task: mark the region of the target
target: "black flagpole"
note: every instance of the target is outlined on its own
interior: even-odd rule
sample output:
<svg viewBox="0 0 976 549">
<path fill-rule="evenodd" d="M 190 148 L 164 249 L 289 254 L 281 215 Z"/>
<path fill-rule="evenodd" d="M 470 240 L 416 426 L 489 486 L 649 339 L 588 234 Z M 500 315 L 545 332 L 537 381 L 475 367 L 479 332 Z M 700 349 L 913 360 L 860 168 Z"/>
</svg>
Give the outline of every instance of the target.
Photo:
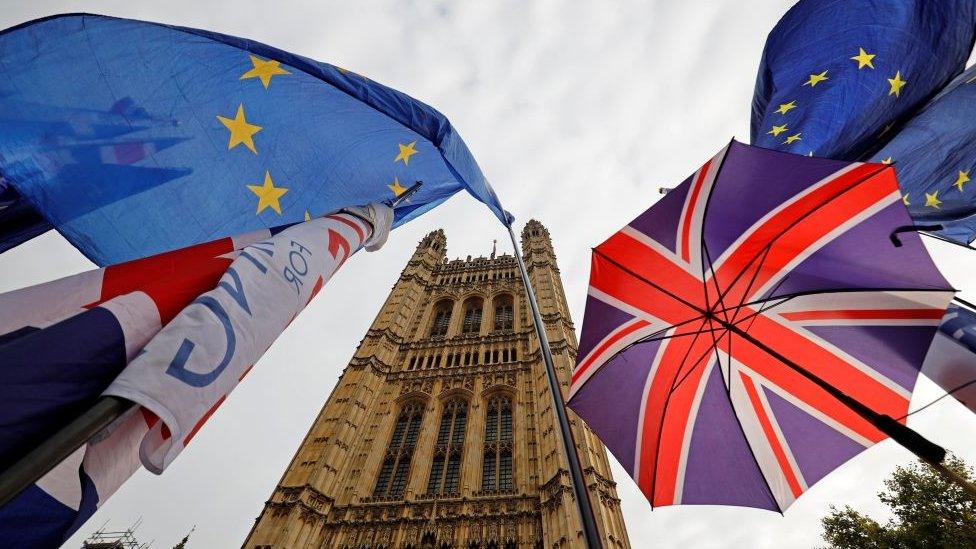
<svg viewBox="0 0 976 549">
<path fill-rule="evenodd" d="M 120 417 L 135 404 L 131 401 L 113 396 L 103 396 L 98 399 L 94 405 L 0 474 L 0 507 L 8 503 L 21 492 L 41 478 L 86 443 L 103 429 Z"/>
<path fill-rule="evenodd" d="M 592 549 L 602 549 L 602 544 L 590 501 L 575 444 L 566 413 L 564 400 L 555 370 L 548 340 L 536 299 L 520 249 L 510 223 L 506 224 L 513 247 L 533 317 L 535 329 L 540 343 L 540 350 L 545 365 L 548 383 L 553 400 L 553 405 L 559 425 L 563 446 L 569 462 L 569 470 L 575 498 L 582 522 L 583 530 L 588 547 Z"/>
</svg>

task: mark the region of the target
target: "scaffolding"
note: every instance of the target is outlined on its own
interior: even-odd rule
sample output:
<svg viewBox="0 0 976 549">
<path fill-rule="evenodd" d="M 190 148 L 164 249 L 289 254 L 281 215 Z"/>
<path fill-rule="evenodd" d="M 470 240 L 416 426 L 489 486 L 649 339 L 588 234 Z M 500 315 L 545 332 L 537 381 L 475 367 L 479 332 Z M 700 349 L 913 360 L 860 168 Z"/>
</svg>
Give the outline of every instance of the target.
<svg viewBox="0 0 976 549">
<path fill-rule="evenodd" d="M 89 538 L 83 542 L 81 549 L 150 549 L 152 543 L 140 543 L 134 534 L 136 530 L 142 522 L 141 518 L 135 523 L 125 530 L 117 531 L 107 530 L 108 522 L 91 534 Z"/>
</svg>

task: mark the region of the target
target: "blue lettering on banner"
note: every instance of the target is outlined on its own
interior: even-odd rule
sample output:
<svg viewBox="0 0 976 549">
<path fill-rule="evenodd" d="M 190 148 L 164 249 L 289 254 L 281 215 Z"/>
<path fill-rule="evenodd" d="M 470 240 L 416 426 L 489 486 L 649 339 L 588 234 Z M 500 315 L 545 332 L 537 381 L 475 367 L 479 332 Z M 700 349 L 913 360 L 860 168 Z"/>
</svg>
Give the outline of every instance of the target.
<svg viewBox="0 0 976 549">
<path fill-rule="evenodd" d="M 167 374 L 180 380 L 189 385 L 196 387 L 204 387 L 212 383 L 230 363 L 234 355 L 236 344 L 236 336 L 228 316 L 222 305 L 212 297 L 204 295 L 195 300 L 192 304 L 199 304 L 208 308 L 220 321 L 224 327 L 226 338 L 226 344 L 224 356 L 220 363 L 209 372 L 200 374 L 186 369 L 186 365 L 195 346 L 193 342 L 185 338 L 167 369 Z"/>
<path fill-rule="evenodd" d="M 251 313 L 240 277 L 233 267 L 229 267 L 226 272 L 234 281 L 234 286 L 223 280 L 218 284 L 218 288 L 223 288 L 238 304 L 249 316 Z M 263 273 L 267 269 L 262 269 Z"/>
<path fill-rule="evenodd" d="M 267 267 L 248 252 L 248 248 L 240 252 L 240 257 L 245 258 L 252 262 L 261 273 L 263 274 L 267 272 Z M 265 251 L 259 248 L 254 249 Z"/>
<path fill-rule="evenodd" d="M 305 276 L 308 272 L 308 264 L 305 255 L 311 256 L 312 254 L 310 250 L 299 243 L 295 241 L 291 241 L 291 246 L 299 249 L 289 251 L 289 260 L 290 266 L 284 268 L 282 274 L 286 280 L 292 284 L 296 290 L 296 294 L 300 294 L 301 286 L 305 283 L 299 278 Z"/>
</svg>

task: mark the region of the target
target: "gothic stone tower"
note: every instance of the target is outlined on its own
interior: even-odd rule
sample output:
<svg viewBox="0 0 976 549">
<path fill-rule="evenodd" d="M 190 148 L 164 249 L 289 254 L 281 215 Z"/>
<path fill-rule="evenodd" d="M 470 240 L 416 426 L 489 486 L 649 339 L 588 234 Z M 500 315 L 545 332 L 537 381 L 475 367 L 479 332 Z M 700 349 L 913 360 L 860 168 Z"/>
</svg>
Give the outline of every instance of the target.
<svg viewBox="0 0 976 549">
<path fill-rule="evenodd" d="M 506 255 L 447 261 L 445 236 L 441 230 L 430 233 L 420 243 L 248 536 L 244 549 L 325 548 L 492 548 L 496 549 L 582 547 L 584 542 L 540 351 L 514 257 Z M 565 391 L 575 359 L 577 343 L 548 231 L 537 221 L 529 221 L 522 233 L 522 247 L 552 348 L 554 361 Z M 574 435 L 600 532 L 607 549 L 629 545 L 604 446 L 576 416 L 570 413 Z"/>
</svg>

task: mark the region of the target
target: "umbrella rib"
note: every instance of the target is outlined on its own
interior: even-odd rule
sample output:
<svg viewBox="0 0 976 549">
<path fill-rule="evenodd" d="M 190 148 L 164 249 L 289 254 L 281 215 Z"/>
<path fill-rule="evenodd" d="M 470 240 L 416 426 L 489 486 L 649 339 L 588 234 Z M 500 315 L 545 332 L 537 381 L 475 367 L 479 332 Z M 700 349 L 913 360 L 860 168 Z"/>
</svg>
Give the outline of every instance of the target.
<svg viewBox="0 0 976 549">
<path fill-rule="evenodd" d="M 698 367 L 706 356 L 714 351 L 714 352 L 718 353 L 717 339 L 714 337 L 714 333 L 718 330 L 712 329 L 704 330 L 698 333 L 710 333 L 712 336 L 713 342 L 712 346 L 701 355 L 696 361 L 692 363 L 692 367 L 673 384 L 670 393 L 676 391 L 685 380 Z M 719 361 L 719 365 L 721 366 L 721 361 Z M 679 368 L 679 374 L 682 372 Z"/>
<path fill-rule="evenodd" d="M 725 393 L 734 418 L 744 441 L 749 449 L 749 454 L 752 458 L 758 472 L 768 492 L 770 499 L 776 507 L 776 511 L 784 516 L 784 511 L 776 498 L 763 469 L 758 460 L 739 417 L 737 409 L 731 397 L 731 370 L 729 376 L 728 389 Z M 731 367 L 731 359 L 730 361 L 730 369 Z"/>
<path fill-rule="evenodd" d="M 726 329 L 725 332 L 728 338 L 728 352 L 726 374 L 723 378 L 725 389 L 725 394 L 733 416 L 739 429 L 740 433 L 749 449 L 749 453 L 764 484 L 771 500 L 776 507 L 777 512 L 784 516 L 784 512 L 774 494 L 763 470 L 753 450 L 751 443 L 746 435 L 740 419 L 737 410 L 731 397 L 732 381 L 731 382 L 732 351 L 731 347 L 734 340 L 731 331 Z M 712 329 L 713 347 L 720 371 L 722 367 L 721 358 L 721 354 L 718 348 L 717 341 L 714 336 L 714 329 Z M 762 313 L 762 308 L 760 310 L 744 318 L 743 320 L 754 317 Z M 743 305 L 736 306 L 736 311 L 733 317 L 733 323 L 735 317 Z M 729 317 L 725 314 L 727 323 Z M 686 378 L 691 372 L 685 375 Z M 714 270 L 712 270 L 713 274 L 714 279 Z M 769 254 L 764 254 L 764 257 Z"/>
<path fill-rule="evenodd" d="M 745 304 L 760 273 L 764 264 L 770 253 L 771 249 L 767 248 L 762 254 L 762 258 L 757 266 L 753 275 L 743 294 L 742 298 L 733 315 L 733 322 L 742 308 L 746 306 Z M 788 274 L 779 281 L 770 293 L 771 296 L 789 276 Z"/>
<path fill-rule="evenodd" d="M 722 292 L 721 288 L 719 285 L 710 252 L 709 252 L 706 240 L 702 237 L 701 242 L 702 250 L 707 259 L 712 281 L 715 286 L 722 313 L 726 322 L 730 322 L 723 298 L 726 292 Z M 722 376 L 726 392 L 730 398 L 731 383 L 732 347 L 733 339 L 729 331 L 725 330 L 728 341 L 727 343 L 728 347 L 727 362 L 725 370 L 725 375 Z M 715 337 L 713 328 L 711 333 L 719 369 L 721 374 L 722 367 L 721 358 L 721 354 L 718 349 L 718 341 Z M 758 275 L 760 269 L 758 267 L 750 283 L 750 288 L 752 283 Z M 734 322 L 739 310 L 738 307 L 733 315 L 732 322 Z M 764 254 L 759 267 L 761 268 L 762 263 L 768 255 L 768 252 Z M 702 279 L 706 279 L 703 262 L 703 270 Z M 706 288 L 706 303 L 708 293 Z M 747 291 L 745 295 L 748 295 L 748 288 Z"/>
<path fill-rule="evenodd" d="M 732 386 L 731 377 L 732 356 L 731 351 L 732 342 L 733 340 L 731 330 L 725 329 L 726 333 L 729 339 L 728 343 L 729 349 L 726 374 L 723 378 L 724 384 L 726 388 L 725 394 L 733 417 L 734 417 L 742 437 L 749 449 L 749 453 L 752 458 L 760 477 L 761 477 L 771 500 L 780 514 L 784 516 L 784 512 L 775 496 L 763 470 L 741 423 L 737 410 L 731 397 L 731 390 Z M 760 254 L 758 254 L 750 259 L 743 271 L 738 275 L 723 293 L 718 285 L 716 273 L 714 268 L 714 264 L 711 260 L 704 237 L 702 237 L 702 247 L 705 253 L 708 257 L 709 267 L 711 271 L 713 280 L 719 293 L 718 298 L 718 302 L 722 304 L 724 317 L 728 325 L 728 315 L 725 311 L 724 298 L 741 275 L 745 273 L 748 268 Z M 762 254 L 762 258 L 759 265 L 750 281 L 749 286 L 743 296 L 743 301 L 747 298 L 749 289 L 757 278 L 762 266 L 769 253 L 771 246 L 766 248 Z M 713 347 L 720 370 L 721 371 L 722 366 L 718 346 L 713 333 Z M 733 318 L 734 323 L 739 310 L 744 306 L 741 302 L 736 308 Z M 706 210 L 703 214 L 703 227 L 708 204 L 706 202 Z M 761 311 L 754 314 L 759 315 Z M 711 194 L 708 198 L 710 202 Z M 706 292 L 707 297 L 707 287 Z"/>
<path fill-rule="evenodd" d="M 792 297 L 780 298 L 773 304 L 774 299 L 758 300 L 749 304 L 743 303 L 738 306 L 736 316 L 738 311 L 755 303 L 762 303 L 759 309 L 737 321 L 733 321 L 732 324 L 736 325 L 747 320 L 752 320 L 744 330 L 748 332 L 751 328 L 756 318 L 771 309 L 795 298 L 793 295 Z M 780 280 L 772 290 L 773 294 L 778 287 L 787 280 L 788 276 Z"/>
<path fill-rule="evenodd" d="M 776 507 L 777 512 L 783 516 L 783 510 L 780 506 L 776 498 L 763 470 L 748 438 L 745 433 L 742 423 L 739 419 L 739 415 L 732 401 L 732 331 L 723 328 L 729 339 L 728 343 L 729 347 L 726 374 L 723 378 L 725 389 L 725 395 L 735 421 L 739 428 L 739 432 L 749 449 L 749 455 L 752 456 L 752 460 L 769 494 L 769 498 Z M 712 347 L 706 351 L 704 355 L 696 361 L 688 371 L 672 388 L 668 396 L 676 390 L 691 374 L 700 364 L 702 359 L 710 353 L 714 352 L 716 361 L 718 364 L 720 374 L 722 369 L 722 353 L 719 352 L 718 345 L 718 341 L 715 337 L 716 328 L 710 328 L 708 331 L 712 338 Z M 712 277 L 718 291 L 718 283 L 715 276 L 715 270 L 708 252 L 708 247 L 703 237 L 702 242 L 702 249 L 705 253 L 712 273 Z M 755 274 L 749 284 L 753 284 L 766 257 L 769 255 L 768 251 L 762 255 L 763 258 L 760 262 Z M 730 323 L 727 313 L 728 309 L 724 307 L 722 300 L 723 293 L 719 291 L 719 302 L 723 304 L 722 312 L 724 313 L 726 323 Z M 740 304 L 734 307 L 733 322 L 735 322 L 735 317 L 744 305 Z M 711 306 L 708 305 L 708 292 L 706 287 L 705 296 L 706 305 L 711 311 Z M 745 318 L 752 318 L 762 313 L 762 309 Z M 704 262 L 702 265 L 702 279 L 705 280 L 704 267 Z M 778 288 L 781 281 L 775 286 Z M 749 295 L 748 292 L 743 295 Z M 752 263 L 753 259 L 748 262 Z M 760 257 L 757 253 L 756 257 Z"/>
<path fill-rule="evenodd" d="M 727 311 L 722 296 L 722 292 L 715 275 L 714 266 L 706 241 L 703 237 L 701 240 L 701 250 L 708 264 L 708 268 L 712 274 L 711 278 L 716 290 L 719 301 L 715 304 L 721 307 L 720 311 L 724 316 L 725 321 L 729 322 Z M 718 338 L 715 337 L 715 327 L 710 330 L 713 343 L 713 347 L 720 372 L 722 369 L 721 354 L 718 348 Z M 726 329 L 725 331 L 728 336 L 729 353 L 727 361 L 726 376 L 723 376 L 723 383 L 728 391 L 728 383 L 724 382 L 731 373 L 731 348 L 732 338 Z M 705 291 L 706 305 L 711 312 L 712 309 L 709 303 L 708 290 L 706 284 Z M 702 264 L 702 280 L 706 281 L 705 261 Z"/>
<path fill-rule="evenodd" d="M 797 217 L 777 234 L 770 238 L 768 242 L 763 246 L 762 251 L 770 250 L 772 245 L 787 234 L 792 228 L 811 215 L 824 205 L 829 203 L 838 198 L 853 188 L 876 175 L 886 168 L 882 167 L 858 179 L 847 186 L 821 201 L 818 208 L 812 209 L 804 214 Z M 760 250 L 732 280 L 726 290 L 726 294 L 735 285 L 739 278 L 745 274 L 754 259 L 762 252 Z M 705 216 L 707 213 L 708 202 L 703 215 L 703 229 Z"/>
<path fill-rule="evenodd" d="M 652 482 L 651 489 L 651 504 L 653 509 L 653 499 L 656 494 L 656 490 L 658 471 L 658 457 L 660 453 L 660 449 L 662 437 L 662 433 L 667 410 L 668 404 L 673 393 L 674 383 L 672 381 L 672 386 L 669 390 L 661 409 L 661 415 L 658 427 L 657 438 L 655 442 L 655 452 L 654 469 L 651 473 L 651 478 Z M 684 363 L 693 348 L 698 337 L 702 334 L 701 329 L 707 321 L 707 319 L 702 319 L 702 323 L 698 330 L 695 331 L 695 336 L 680 363 Z"/>
<path fill-rule="evenodd" d="M 726 309 L 723 298 L 723 293 L 715 275 L 714 266 L 704 238 L 701 238 L 701 251 L 706 258 L 702 263 L 702 273 L 701 277 L 704 285 L 704 294 L 706 303 L 706 307 L 709 311 L 713 311 L 709 298 L 708 285 L 708 279 L 710 278 L 715 287 L 717 296 L 717 300 L 716 304 L 721 306 L 720 312 L 724 313 Z M 711 271 L 712 277 L 707 276 L 707 271 Z M 729 321 L 727 313 L 724 320 Z M 706 261 L 708 265 L 706 270 Z"/>
</svg>

